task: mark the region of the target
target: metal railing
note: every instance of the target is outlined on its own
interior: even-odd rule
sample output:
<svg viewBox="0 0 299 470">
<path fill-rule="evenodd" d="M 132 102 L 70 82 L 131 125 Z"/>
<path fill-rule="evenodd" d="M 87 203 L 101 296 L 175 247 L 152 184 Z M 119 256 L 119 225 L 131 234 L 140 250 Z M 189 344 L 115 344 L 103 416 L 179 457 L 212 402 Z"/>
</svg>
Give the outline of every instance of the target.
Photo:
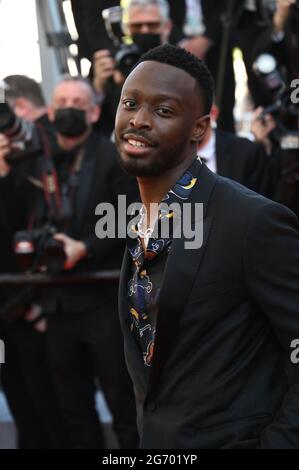
<svg viewBox="0 0 299 470">
<path fill-rule="evenodd" d="M 95 284 L 101 282 L 110 282 L 119 280 L 120 274 L 120 270 L 112 270 L 108 271 L 103 271 L 88 273 L 69 274 L 65 273 L 57 275 L 45 274 L 0 274 L 0 286 L 33 286 L 59 285 L 70 284 Z"/>
</svg>

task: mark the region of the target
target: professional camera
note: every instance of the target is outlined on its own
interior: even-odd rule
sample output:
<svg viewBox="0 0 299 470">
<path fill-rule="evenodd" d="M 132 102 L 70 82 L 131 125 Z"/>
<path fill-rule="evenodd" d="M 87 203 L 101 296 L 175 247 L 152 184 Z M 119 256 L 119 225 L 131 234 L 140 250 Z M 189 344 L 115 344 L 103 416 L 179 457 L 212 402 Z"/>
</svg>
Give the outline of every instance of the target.
<svg viewBox="0 0 299 470">
<path fill-rule="evenodd" d="M 23 144 L 25 142 L 30 141 L 32 133 L 32 125 L 29 123 L 16 117 L 14 113 L 10 107 L 7 103 L 0 103 L 0 133 L 4 134 L 8 137 L 11 142 Z"/>
<path fill-rule="evenodd" d="M 264 54 L 257 58 L 254 67 L 257 74 L 266 86 L 272 97 L 272 104 L 264 110 L 260 117 L 263 122 L 266 115 L 270 114 L 274 116 L 276 123 L 276 127 L 269 136 L 273 145 L 274 153 L 277 158 L 275 165 L 279 172 L 279 177 L 274 196 L 275 200 L 287 206 L 299 217 L 299 114 L 299 101 L 297 95 L 298 90 L 294 90 L 291 85 L 288 85 L 288 80 L 284 77 L 283 72 L 278 69 L 276 60 L 272 55 Z"/>
<path fill-rule="evenodd" d="M 102 11 L 102 15 L 107 33 L 117 49 L 115 56 L 116 68 L 121 72 L 124 77 L 127 77 L 143 54 L 155 47 L 160 45 L 161 41 L 160 34 L 136 34 L 132 37 L 133 41 L 133 44 L 129 45 L 125 43 L 125 35 L 122 26 L 122 8 L 118 6 L 114 7 L 108 8 Z"/>
<path fill-rule="evenodd" d="M 8 103 L 0 103 L 0 133 L 5 135 L 13 145 L 13 150 L 6 158 L 6 160 L 9 165 L 13 165 L 29 158 L 34 158 L 41 155 L 42 151 L 38 142 L 37 135 L 33 124 L 17 117 Z"/>
<path fill-rule="evenodd" d="M 53 238 L 53 236 L 57 231 L 54 226 L 49 225 L 44 226 L 44 227 L 30 231 L 16 232 L 14 239 L 14 251 L 17 256 L 19 263 L 21 269 L 26 272 L 46 271 L 50 273 L 57 273 L 63 271 L 66 256 L 63 243 Z"/>
<path fill-rule="evenodd" d="M 299 103 L 297 99 L 293 99 L 294 91 L 284 78 L 283 73 L 279 70 L 276 59 L 271 54 L 261 54 L 256 60 L 253 67 L 256 74 L 268 90 L 272 99 L 272 104 L 266 108 L 264 110 L 260 117 L 262 119 L 269 114 L 273 115 L 277 123 L 277 127 L 274 133 L 274 138 L 279 142 L 281 149 L 299 149 Z"/>
</svg>

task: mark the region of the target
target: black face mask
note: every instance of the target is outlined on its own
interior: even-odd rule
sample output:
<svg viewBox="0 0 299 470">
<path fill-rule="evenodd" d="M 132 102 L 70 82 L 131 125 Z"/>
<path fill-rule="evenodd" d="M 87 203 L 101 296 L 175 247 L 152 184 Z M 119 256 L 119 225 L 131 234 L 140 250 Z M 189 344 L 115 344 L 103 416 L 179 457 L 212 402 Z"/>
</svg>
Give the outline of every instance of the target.
<svg viewBox="0 0 299 470">
<path fill-rule="evenodd" d="M 148 52 L 150 50 L 161 45 L 161 35 L 156 33 L 147 33 L 143 34 L 141 33 L 137 33 L 132 35 L 133 42 L 141 49 L 142 53 Z"/>
<path fill-rule="evenodd" d="M 70 107 L 68 108 L 63 108 L 56 110 L 55 114 L 54 125 L 55 128 L 58 133 L 66 137 L 78 137 L 85 133 L 88 129 L 86 121 L 86 112 L 75 108 Z"/>
</svg>

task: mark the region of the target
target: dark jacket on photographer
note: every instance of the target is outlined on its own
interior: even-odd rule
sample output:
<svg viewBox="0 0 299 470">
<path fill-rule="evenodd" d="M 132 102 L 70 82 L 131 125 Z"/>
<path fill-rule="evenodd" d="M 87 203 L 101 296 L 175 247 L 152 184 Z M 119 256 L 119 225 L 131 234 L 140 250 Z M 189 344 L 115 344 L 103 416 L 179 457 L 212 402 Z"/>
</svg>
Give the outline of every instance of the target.
<svg viewBox="0 0 299 470">
<path fill-rule="evenodd" d="M 271 90 L 269 86 L 264 85 L 265 91 L 268 101 L 267 105 L 276 105 L 276 111 L 272 108 L 270 112 L 275 118 L 277 125 L 276 129 L 269 135 L 273 148 L 273 160 L 275 164 L 275 172 L 276 188 L 274 196 L 274 200 L 287 206 L 299 216 L 299 171 L 298 144 L 294 142 L 294 136 L 298 135 L 298 103 L 291 103 L 290 97 L 293 92 L 296 100 L 298 97 L 298 88 L 290 87 L 292 80 L 299 78 L 299 9 L 297 4 L 290 7 L 290 14 L 283 31 L 275 32 L 272 25 L 263 32 L 257 38 L 256 45 L 253 51 L 255 58 L 265 53 L 271 55 L 276 59 L 277 67 L 275 72 L 279 74 L 281 82 L 280 89 Z M 274 73 L 265 78 L 270 84 Z M 286 146 L 287 141 L 282 139 L 288 138 L 289 135 L 291 139 Z M 281 96 L 281 89 L 284 87 L 284 92 Z"/>
<path fill-rule="evenodd" d="M 273 28 L 272 24 L 258 35 L 253 51 L 254 56 L 257 57 L 262 54 L 267 53 L 273 55 L 277 61 L 277 65 L 283 77 L 286 81 L 288 86 L 292 79 L 299 78 L 299 7 L 294 5 L 291 9 L 289 18 L 286 22 L 285 27 L 283 32 L 276 33 Z"/>
</svg>

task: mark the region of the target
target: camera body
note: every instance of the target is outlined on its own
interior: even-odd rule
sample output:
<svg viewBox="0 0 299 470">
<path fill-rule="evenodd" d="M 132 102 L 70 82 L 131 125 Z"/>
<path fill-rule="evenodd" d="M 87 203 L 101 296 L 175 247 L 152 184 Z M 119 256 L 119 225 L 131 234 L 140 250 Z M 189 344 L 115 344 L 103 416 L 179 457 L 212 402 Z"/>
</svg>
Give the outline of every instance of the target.
<svg viewBox="0 0 299 470">
<path fill-rule="evenodd" d="M 286 79 L 280 71 L 276 60 L 271 54 L 261 54 L 256 60 L 253 67 L 256 74 L 269 92 L 273 104 L 264 109 L 261 119 L 270 114 L 275 117 L 277 124 L 277 128 L 275 131 L 275 137 L 279 142 L 281 148 L 288 149 L 299 149 L 299 103 L 292 100 L 293 92 Z"/>
<path fill-rule="evenodd" d="M 115 57 L 116 69 L 120 71 L 124 78 L 128 76 L 143 54 L 147 52 L 151 49 L 160 45 L 161 43 L 161 37 L 159 33 L 150 33 L 144 34 L 140 33 L 132 35 L 133 43 L 128 45 L 125 39 L 126 38 L 122 26 L 122 8 L 118 6 L 117 7 L 107 8 L 102 11 L 102 16 L 104 20 L 106 30 L 109 36 L 117 50 Z"/>
<path fill-rule="evenodd" d="M 25 231 L 17 232 L 14 237 L 14 253 L 16 254 L 21 270 L 26 272 L 31 271 L 45 271 L 50 273 L 58 273 L 63 271 L 66 258 L 66 256 L 63 243 L 53 238 L 53 235 L 57 232 L 56 228 L 50 225 L 43 226 L 44 227 L 30 231 Z"/>
<path fill-rule="evenodd" d="M 14 113 L 9 105 L 5 102 L 0 104 L 0 133 L 6 135 L 11 142 L 23 144 L 31 140 L 32 134 L 32 124 L 23 120 L 19 119 Z"/>
<path fill-rule="evenodd" d="M 124 77 L 127 77 L 136 63 L 137 63 L 141 56 L 142 52 L 139 47 L 133 44 L 128 46 L 125 42 L 125 36 L 122 27 L 122 9 L 119 5 L 115 7 L 107 8 L 102 11 L 102 16 L 104 20 L 106 30 L 108 35 L 113 42 L 117 50 L 115 57 L 116 69 L 120 71 Z"/>
<path fill-rule="evenodd" d="M 26 121 L 17 117 L 8 103 L 0 103 L 0 133 L 5 135 L 13 145 L 13 150 L 6 158 L 6 160 L 9 165 L 13 165 L 23 161 L 25 159 L 38 157 L 42 154 L 42 150 L 39 144 L 35 130 L 34 124 Z"/>
</svg>

